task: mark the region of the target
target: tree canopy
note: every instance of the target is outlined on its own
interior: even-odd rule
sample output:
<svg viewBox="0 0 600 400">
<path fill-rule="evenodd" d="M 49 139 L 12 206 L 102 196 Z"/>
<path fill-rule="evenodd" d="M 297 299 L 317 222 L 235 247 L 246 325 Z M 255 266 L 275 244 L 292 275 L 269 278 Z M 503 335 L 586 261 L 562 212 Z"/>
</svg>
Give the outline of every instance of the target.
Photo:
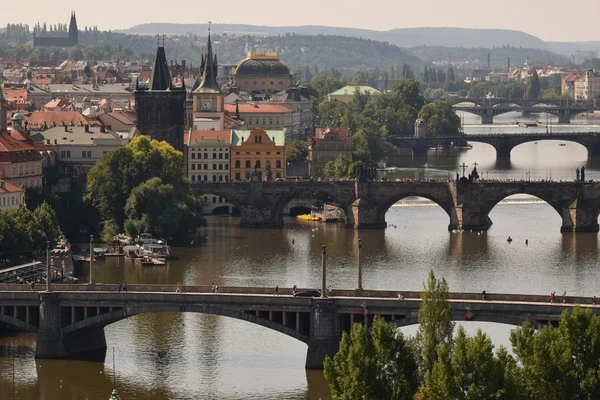
<svg viewBox="0 0 600 400">
<path fill-rule="evenodd" d="M 449 101 L 439 99 L 422 107 L 419 113 L 419 118 L 423 120 L 427 131 L 428 135 L 437 136 L 460 135 L 461 122 L 460 118 L 454 111 L 452 103 Z"/>
<path fill-rule="evenodd" d="M 305 161 L 308 155 L 308 143 L 303 140 L 293 140 L 285 145 L 286 160 L 290 163 L 294 163 L 298 162 Z"/>
</svg>

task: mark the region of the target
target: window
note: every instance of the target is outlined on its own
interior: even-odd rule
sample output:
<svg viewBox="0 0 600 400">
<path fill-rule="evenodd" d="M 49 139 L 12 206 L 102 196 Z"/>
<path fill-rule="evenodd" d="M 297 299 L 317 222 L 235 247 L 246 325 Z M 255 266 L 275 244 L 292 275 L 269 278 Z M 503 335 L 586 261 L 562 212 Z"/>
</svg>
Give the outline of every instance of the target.
<svg viewBox="0 0 600 400">
<path fill-rule="evenodd" d="M 228 182 L 229 178 L 228 179 L 228 175 L 225 175 L 225 182 Z"/>
<path fill-rule="evenodd" d="M 266 120 L 264 117 L 262 120 L 262 124 L 265 125 L 266 125 Z"/>
<path fill-rule="evenodd" d="M 280 155 L 282 153 L 280 152 L 276 152 L 277 155 Z"/>
<path fill-rule="evenodd" d="M 217 165 L 216 164 L 212 164 L 212 169 L 215 170 L 217 169 Z"/>
<path fill-rule="evenodd" d="M 237 181 L 241 180 L 241 176 L 239 172 L 238 171 L 235 175 L 235 180 L 239 180 Z"/>
<path fill-rule="evenodd" d="M 275 124 L 277 125 L 281 124 L 280 123 L 279 119 L 276 119 Z"/>
<path fill-rule="evenodd" d="M 272 125 L 273 123 L 273 119 L 271 118 L 269 118 L 269 125 Z"/>
<path fill-rule="evenodd" d="M 248 180 L 250 179 L 250 174 L 251 173 L 247 172 L 245 174 L 245 179 Z"/>
<path fill-rule="evenodd" d="M 224 156 L 225 159 L 229 159 L 229 153 L 225 153 Z"/>
<path fill-rule="evenodd" d="M 257 160 L 255 164 L 256 169 L 257 168 L 261 168 L 261 164 L 260 160 Z"/>
<path fill-rule="evenodd" d="M 196 158 L 196 153 L 191 153 L 191 158 L 194 159 Z"/>
<path fill-rule="evenodd" d="M 270 152 L 266 152 L 267 155 L 270 155 L 272 153 Z"/>
<path fill-rule="evenodd" d="M 103 154 L 107 154 L 109 152 L 107 151 L 103 151 Z"/>
<path fill-rule="evenodd" d="M 71 151 L 66 151 L 66 157 L 69 158 L 71 157 Z"/>
<path fill-rule="evenodd" d="M 213 175 L 212 180 L 214 182 L 216 182 L 217 176 L 215 175 Z"/>
<path fill-rule="evenodd" d="M 216 159 L 217 158 L 217 154 L 215 153 L 212 154 L 212 159 Z"/>
<path fill-rule="evenodd" d="M 91 151 L 87 151 L 87 158 L 92 158 L 92 152 Z"/>
<path fill-rule="evenodd" d="M 191 166 L 193 167 L 190 169 L 195 170 L 196 168 L 196 164 L 193 163 Z"/>
<path fill-rule="evenodd" d="M 251 152 L 246 152 L 246 155 L 249 155 L 250 153 Z"/>
<path fill-rule="evenodd" d="M 86 158 L 86 151 L 82 151 L 82 158 Z"/>
<path fill-rule="evenodd" d="M 246 160 L 245 164 L 245 168 L 251 168 L 251 164 L 250 160 Z"/>
<path fill-rule="evenodd" d="M 229 170 L 229 164 L 224 164 L 224 168 L 225 170 Z"/>
<path fill-rule="evenodd" d="M 221 153 L 219 153 L 218 157 L 219 159 L 223 159 L 223 154 Z"/>
<path fill-rule="evenodd" d="M 204 164 L 204 170 L 208 170 L 208 164 Z"/>
<path fill-rule="evenodd" d="M 235 168 L 240 168 L 240 160 L 236 160 L 235 163 Z"/>
<path fill-rule="evenodd" d="M 276 179 L 281 179 L 281 173 L 276 173 Z"/>
<path fill-rule="evenodd" d="M 222 182 L 223 180 L 223 176 L 221 175 L 220 174 L 218 178 L 219 182 Z"/>
<path fill-rule="evenodd" d="M 66 153 L 65 151 L 61 151 L 61 158 L 65 158 L 66 157 Z M 13 173 L 14 175 L 14 170 Z"/>
<path fill-rule="evenodd" d="M 217 200 L 216 196 L 213 196 L 212 202 L 215 203 L 217 203 Z M 213 176 L 213 178 L 216 178 L 216 176 Z M 213 181 L 216 181 L 216 179 L 213 179 Z"/>
<path fill-rule="evenodd" d="M 196 176 L 194 175 L 193 174 L 191 178 L 193 179 L 191 179 L 193 183 L 194 182 L 196 181 Z"/>
<path fill-rule="evenodd" d="M 208 159 L 208 153 L 204 153 L 204 159 Z"/>
<path fill-rule="evenodd" d="M 281 168 L 281 160 L 277 160 L 276 163 L 276 168 Z"/>
<path fill-rule="evenodd" d="M 208 181 L 208 176 L 206 175 L 205 174 L 203 179 L 205 182 Z"/>
<path fill-rule="evenodd" d="M 15 198 L 16 197 L 12 196 L 12 205 L 15 205 Z"/>
<path fill-rule="evenodd" d="M 236 155 L 240 155 L 240 152 L 236 152 Z"/>
<path fill-rule="evenodd" d="M 218 169 L 221 170 L 223 169 L 223 164 L 218 164 Z"/>
</svg>

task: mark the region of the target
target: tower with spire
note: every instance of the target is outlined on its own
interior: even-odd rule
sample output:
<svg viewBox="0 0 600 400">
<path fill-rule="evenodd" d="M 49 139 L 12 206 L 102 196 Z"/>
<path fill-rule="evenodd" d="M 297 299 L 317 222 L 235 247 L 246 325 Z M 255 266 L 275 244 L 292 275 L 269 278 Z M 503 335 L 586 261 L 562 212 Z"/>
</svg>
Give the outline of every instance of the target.
<svg viewBox="0 0 600 400">
<path fill-rule="evenodd" d="M 194 130 L 224 130 L 224 94 L 219 86 L 217 82 L 218 64 L 216 54 L 213 53 L 210 28 L 209 29 L 207 44 L 207 51 L 206 55 L 202 57 L 202 75 L 200 80 L 194 87 L 192 94 L 193 103 L 192 107 L 193 125 Z"/>
<path fill-rule="evenodd" d="M 183 151 L 184 147 L 185 110 L 186 94 L 185 84 L 183 80 L 181 86 L 174 87 L 169 70 L 164 47 L 164 36 L 163 43 L 158 47 L 155 61 L 148 87 L 142 87 L 138 80 L 136 84 L 135 97 L 137 116 L 137 129 L 143 134 L 160 141 L 165 141 L 178 150 Z"/>
<path fill-rule="evenodd" d="M 69 39 L 72 47 L 78 45 L 78 29 L 77 25 L 75 12 L 73 11 L 71 15 L 71 17 L 69 27 Z"/>
<path fill-rule="evenodd" d="M 2 87 L 0 85 L 0 134 L 6 132 L 7 128 L 7 104 Z"/>
<path fill-rule="evenodd" d="M 76 16 L 74 11 L 71 12 L 69 27 L 68 30 L 68 36 L 63 36 L 59 37 L 53 36 L 45 36 L 46 33 L 37 31 L 34 28 L 33 37 L 33 46 L 36 47 L 46 46 L 47 47 L 69 47 L 78 45 L 78 29 L 76 20 Z"/>
</svg>

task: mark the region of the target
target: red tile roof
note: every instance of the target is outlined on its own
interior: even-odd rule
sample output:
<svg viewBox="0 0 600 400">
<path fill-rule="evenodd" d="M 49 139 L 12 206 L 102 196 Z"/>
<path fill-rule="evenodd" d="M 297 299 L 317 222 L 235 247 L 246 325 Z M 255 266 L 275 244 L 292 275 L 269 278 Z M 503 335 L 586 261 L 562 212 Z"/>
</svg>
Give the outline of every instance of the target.
<svg viewBox="0 0 600 400">
<path fill-rule="evenodd" d="M 6 101 L 11 102 L 26 101 L 28 97 L 28 93 L 26 89 L 24 88 L 4 88 L 4 90 L 3 90 Z"/>
<path fill-rule="evenodd" d="M 324 139 L 327 134 L 331 132 L 333 132 L 337 133 L 340 139 L 343 140 L 348 140 L 351 136 L 351 134 L 349 130 L 345 129 L 341 129 L 321 128 L 317 128 L 315 134 L 315 138 L 318 140 Z"/>
<path fill-rule="evenodd" d="M 239 103 L 239 112 L 243 114 L 252 113 L 291 113 L 292 110 L 282 105 L 275 104 L 271 104 L 257 103 L 253 104 L 245 103 Z M 236 110 L 236 104 L 224 104 L 225 110 L 231 114 L 235 114 Z"/>
<path fill-rule="evenodd" d="M 28 144 L 25 142 L 12 138 L 9 134 L 5 133 L 6 134 L 0 134 L 0 162 L 7 162 L 14 163 L 30 161 L 37 161 L 42 159 L 42 158 L 38 151 L 33 146 Z"/>
<path fill-rule="evenodd" d="M 191 131 L 191 139 L 189 142 L 198 142 L 205 138 L 215 138 L 222 142 L 231 143 L 231 131 L 227 130 L 220 131 L 212 130 L 206 130 L 202 131 L 198 130 L 199 131 Z M 184 135 L 184 143 L 188 143 L 189 132 Z"/>
<path fill-rule="evenodd" d="M 27 129 L 34 130 L 44 129 L 44 122 L 46 123 L 46 127 L 50 128 L 54 126 L 69 125 L 77 125 L 82 126 L 87 124 L 98 126 L 102 124 L 96 119 L 87 118 L 77 111 L 33 111 L 30 116 L 25 116 L 24 119 L 28 122 Z"/>
<path fill-rule="evenodd" d="M 1 180 L 0 180 L 3 184 L 4 185 L 0 184 L 0 194 L 11 193 L 15 193 L 22 192 L 26 189 L 19 187 L 11 183 Z"/>
</svg>

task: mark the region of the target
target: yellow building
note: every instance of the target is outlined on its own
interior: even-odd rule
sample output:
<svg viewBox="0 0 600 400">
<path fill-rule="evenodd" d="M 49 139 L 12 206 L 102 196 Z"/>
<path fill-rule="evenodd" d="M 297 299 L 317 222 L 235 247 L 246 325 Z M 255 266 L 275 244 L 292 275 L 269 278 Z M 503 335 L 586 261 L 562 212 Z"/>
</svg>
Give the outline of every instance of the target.
<svg viewBox="0 0 600 400">
<path fill-rule="evenodd" d="M 272 173 L 271 180 L 285 179 L 286 175 L 285 140 L 285 131 L 267 131 L 257 128 L 251 131 L 232 131 L 231 144 L 231 179 L 236 181 L 252 179 L 254 171 L 256 180 L 262 181 L 268 179 L 267 168 L 269 164 Z"/>
</svg>

